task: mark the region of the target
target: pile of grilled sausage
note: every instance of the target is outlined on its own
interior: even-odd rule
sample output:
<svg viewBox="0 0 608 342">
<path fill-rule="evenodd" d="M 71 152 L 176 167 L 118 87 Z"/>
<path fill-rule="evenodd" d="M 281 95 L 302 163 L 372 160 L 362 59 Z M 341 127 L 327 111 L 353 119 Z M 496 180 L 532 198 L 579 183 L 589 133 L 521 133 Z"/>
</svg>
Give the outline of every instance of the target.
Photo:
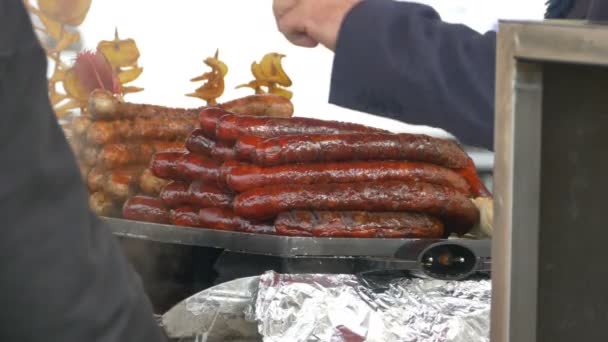
<svg viewBox="0 0 608 342">
<path fill-rule="evenodd" d="M 70 130 L 69 142 L 78 160 L 83 177 L 88 186 L 90 207 L 97 215 L 120 217 L 122 213 L 122 206 L 128 198 L 138 194 L 157 196 L 168 181 L 154 176 L 149 169 L 150 160 L 154 154 L 162 151 L 185 152 L 184 140 L 198 127 L 200 108 L 189 109 L 130 103 L 119 100 L 109 92 L 97 90 L 90 95 L 89 104 L 85 114 L 74 119 L 69 126 Z M 254 95 L 224 103 L 219 107 L 238 113 L 246 112 L 261 115 L 269 114 L 292 115 L 293 107 L 290 101 L 275 95 Z"/>
<path fill-rule="evenodd" d="M 128 199 L 123 207 L 123 218 L 166 224 L 253 233 L 292 236 L 394 238 L 442 238 L 452 234 L 463 235 L 480 222 L 480 213 L 473 200 L 490 194 L 477 175 L 474 163 L 457 143 L 420 134 L 393 133 L 358 124 L 278 115 L 244 115 L 225 108 L 203 108 L 198 112 L 199 126 L 185 138 L 186 151 L 168 151 L 155 153 L 150 163 L 151 175 L 167 182 L 156 196 L 137 195 Z"/>
</svg>

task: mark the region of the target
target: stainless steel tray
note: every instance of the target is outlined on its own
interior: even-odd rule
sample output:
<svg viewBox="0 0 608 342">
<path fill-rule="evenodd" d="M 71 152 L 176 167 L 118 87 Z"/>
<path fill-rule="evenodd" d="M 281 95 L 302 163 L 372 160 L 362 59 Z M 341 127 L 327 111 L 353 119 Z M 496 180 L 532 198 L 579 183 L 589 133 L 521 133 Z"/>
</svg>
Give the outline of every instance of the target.
<svg viewBox="0 0 608 342">
<path fill-rule="evenodd" d="M 421 239 L 343 238 L 290 237 L 183 227 L 111 218 L 101 218 L 116 236 L 174 244 L 219 248 L 234 252 L 272 256 L 286 258 L 357 258 L 376 263 L 376 269 L 399 269 L 426 268 L 427 273 L 439 272 L 449 274 L 446 266 L 437 264 L 441 254 L 452 254 L 456 268 L 460 263 L 459 276 L 474 271 L 490 271 L 490 240 L 451 239 L 445 240 Z"/>
</svg>

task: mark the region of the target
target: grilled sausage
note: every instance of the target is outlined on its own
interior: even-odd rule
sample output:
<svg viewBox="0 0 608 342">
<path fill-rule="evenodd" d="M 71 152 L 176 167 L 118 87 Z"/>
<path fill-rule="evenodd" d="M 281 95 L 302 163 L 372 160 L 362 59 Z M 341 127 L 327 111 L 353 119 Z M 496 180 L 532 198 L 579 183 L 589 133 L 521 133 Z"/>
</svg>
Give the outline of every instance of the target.
<svg viewBox="0 0 608 342">
<path fill-rule="evenodd" d="M 403 160 L 425 162 L 452 168 L 465 168 L 469 162 L 469 157 L 455 142 L 419 134 L 406 134 L 376 133 L 356 134 L 334 134 L 296 135 L 265 139 L 253 136 L 240 137 L 234 148 L 238 159 L 260 165 L 267 166 L 294 163 L 347 161 L 358 160 Z"/>
<path fill-rule="evenodd" d="M 355 211 L 336 212 L 328 211 L 291 211 L 279 214 L 275 221 L 276 231 L 280 235 L 328 237 L 389 238 L 441 238 L 444 233 L 444 227 L 442 222 L 436 218 L 425 214 L 404 212 L 377 212 Z"/>
<path fill-rule="evenodd" d="M 479 222 L 479 211 L 470 199 L 466 196 L 449 187 L 421 182 L 407 181 L 387 181 L 380 182 L 346 183 L 342 184 L 282 185 L 272 186 L 250 190 L 236 196 L 233 203 L 233 207 L 236 214 L 249 219 L 260 220 L 273 218 L 282 212 L 292 210 L 364 211 L 408 211 L 424 213 L 440 217 L 446 225 L 446 231 L 464 234 L 475 224 Z"/>
<path fill-rule="evenodd" d="M 105 145 L 100 151 L 97 157 L 98 164 L 102 165 L 108 169 L 111 169 L 127 165 L 148 163 L 153 155 L 158 152 L 165 151 L 174 151 L 178 152 L 184 150 L 184 142 L 150 141 L 148 142 L 122 143 L 117 143 Z"/>
<path fill-rule="evenodd" d="M 136 118 L 136 117 L 143 118 L 166 116 L 173 118 L 184 117 L 196 117 L 198 114 L 198 109 L 193 109 L 173 108 L 147 104 L 141 104 L 125 102 L 119 100 L 110 92 L 103 90 L 95 90 L 89 95 L 88 106 L 88 112 L 94 120 L 110 120 Z"/>
<path fill-rule="evenodd" d="M 106 171 L 105 177 L 106 177 L 105 185 L 103 189 L 106 193 L 118 199 L 125 199 L 133 195 L 137 189 L 138 182 L 142 173 L 145 168 L 143 165 L 136 165 L 123 168 Z"/>
<path fill-rule="evenodd" d="M 167 184 L 160 192 L 159 197 L 167 208 L 175 208 L 191 204 L 191 198 L 190 194 L 188 190 L 189 186 L 188 184 L 180 181 L 174 181 Z"/>
<path fill-rule="evenodd" d="M 165 207 L 160 199 L 152 197 L 138 195 L 130 198 L 123 204 L 123 216 L 125 219 L 139 221 L 149 222 L 163 224 L 171 223 L 169 210 Z"/>
<path fill-rule="evenodd" d="M 167 185 L 169 181 L 155 176 L 150 169 L 145 169 L 142 173 L 140 177 L 139 184 L 140 189 L 143 193 L 148 195 L 155 196 L 159 195 L 163 187 Z"/>
<path fill-rule="evenodd" d="M 200 130 L 202 130 L 203 134 L 209 138 L 215 139 L 216 127 L 221 117 L 230 113 L 223 109 L 216 107 L 208 107 L 200 110 L 199 117 Z"/>
<path fill-rule="evenodd" d="M 219 163 L 207 157 L 191 153 L 186 153 L 177 161 L 176 172 L 178 179 L 189 181 L 201 180 L 209 184 L 218 184 L 218 180 L 220 165 Z"/>
<path fill-rule="evenodd" d="M 476 166 L 471 158 L 469 158 L 467 166 L 461 169 L 456 170 L 468 183 L 473 197 L 492 197 L 490 192 L 485 185 L 479 176 L 477 172 Z"/>
<path fill-rule="evenodd" d="M 260 187 L 279 184 L 313 184 L 346 183 L 398 180 L 403 181 L 418 181 L 449 186 L 464 194 L 469 195 L 470 191 L 467 181 L 458 173 L 450 169 L 431 164 L 405 161 L 369 161 L 358 162 L 349 162 L 326 163 L 312 164 L 293 164 L 268 167 L 261 167 L 254 165 L 241 163 L 236 165 L 230 164 L 226 170 L 222 170 L 222 179 L 231 190 L 241 192 Z"/>
<path fill-rule="evenodd" d="M 139 140 L 154 140 L 175 141 L 179 140 L 183 141 L 196 127 L 198 120 L 196 116 L 191 117 L 181 117 L 177 118 L 165 117 L 137 118 L 130 120 L 98 121 L 92 123 L 89 127 L 87 133 L 87 140 L 93 144 L 102 145 L 115 142 Z"/>
<path fill-rule="evenodd" d="M 215 145 L 215 141 L 214 141 L 206 136 L 203 130 L 201 128 L 193 130 L 186 140 L 185 145 L 187 150 L 192 153 L 195 153 L 207 156 L 211 156 L 211 150 Z"/>
<path fill-rule="evenodd" d="M 202 227 L 201 221 L 200 221 L 198 209 L 188 206 L 184 206 L 182 207 L 176 208 L 170 211 L 170 219 L 172 224 L 177 226 L 194 227 Z"/>
<path fill-rule="evenodd" d="M 177 169 L 178 161 L 186 154 L 182 152 L 159 152 L 154 155 L 151 160 L 150 165 L 150 170 L 152 171 L 153 175 L 162 179 L 178 179 Z"/>
<path fill-rule="evenodd" d="M 221 116 L 216 123 L 215 137 L 218 141 L 222 141 L 230 143 L 235 141 L 241 137 L 247 135 L 257 136 L 263 138 L 269 138 L 287 135 L 320 134 L 363 133 L 377 133 L 386 131 L 371 127 L 359 124 L 299 117 L 295 118 L 277 118 L 246 116 L 230 114 Z"/>
<path fill-rule="evenodd" d="M 229 208 L 205 208 L 200 210 L 199 216 L 202 226 L 208 228 L 222 230 L 247 232 L 251 233 L 274 234 L 275 230 L 273 225 L 258 222 L 250 221 L 238 216 Z"/>
<path fill-rule="evenodd" d="M 294 108 L 292 102 L 288 99 L 279 95 L 269 94 L 255 94 L 223 103 L 219 107 L 225 110 L 233 113 L 242 115 L 263 116 L 286 118 L 292 116 L 294 112 Z"/>
<path fill-rule="evenodd" d="M 199 208 L 216 207 L 229 207 L 232 203 L 233 195 L 224 191 L 218 187 L 207 185 L 203 182 L 199 181 L 194 181 L 189 185 L 188 191 L 191 197 L 189 202 Z"/>
<path fill-rule="evenodd" d="M 202 129 L 197 129 L 190 134 L 186 141 L 186 147 L 190 152 L 202 155 L 209 156 L 218 161 L 233 160 L 235 159 L 235 155 L 233 147 L 224 143 L 214 141 L 206 136 Z"/>
<path fill-rule="evenodd" d="M 99 216 L 105 216 L 110 217 L 117 216 L 118 213 L 120 213 L 119 201 L 106 194 L 102 192 L 95 192 L 89 195 L 89 206 L 93 212 Z"/>
</svg>

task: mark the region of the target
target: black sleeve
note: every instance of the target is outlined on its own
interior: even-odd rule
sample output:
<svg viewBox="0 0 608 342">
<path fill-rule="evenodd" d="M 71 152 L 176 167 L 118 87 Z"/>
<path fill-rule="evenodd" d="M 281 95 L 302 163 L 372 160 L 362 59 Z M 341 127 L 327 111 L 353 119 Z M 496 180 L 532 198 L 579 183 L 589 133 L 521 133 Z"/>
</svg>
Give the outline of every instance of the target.
<svg viewBox="0 0 608 342">
<path fill-rule="evenodd" d="M 344 20 L 338 38 L 332 73 L 330 103 L 399 120 L 412 124 L 434 126 L 448 131 L 466 144 L 493 149 L 496 34 L 492 32 L 483 35 L 465 26 L 442 22 L 438 14 L 430 7 L 424 5 L 390 0 L 365 0 L 353 8 Z"/>
<path fill-rule="evenodd" d="M 608 22 L 608 1 L 602 0 L 592 0 L 589 9 L 587 18 L 592 21 Z"/>
<path fill-rule="evenodd" d="M 50 106 L 47 93 L 45 54 L 33 32 L 30 20 L 20 0 L 0 0 L 0 232 L 0 341 L 60 341 L 65 342 L 132 341 L 152 342 L 165 340 L 153 317 L 153 313 L 139 280 L 123 255 L 114 237 L 88 209 L 86 192 L 74 158 Z"/>
</svg>

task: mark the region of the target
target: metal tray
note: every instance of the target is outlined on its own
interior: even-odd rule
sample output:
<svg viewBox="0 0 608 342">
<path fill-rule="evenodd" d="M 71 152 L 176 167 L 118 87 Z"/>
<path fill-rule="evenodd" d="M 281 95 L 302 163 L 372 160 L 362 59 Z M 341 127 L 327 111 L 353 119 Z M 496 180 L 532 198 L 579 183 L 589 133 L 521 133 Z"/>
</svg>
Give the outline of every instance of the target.
<svg viewBox="0 0 608 342">
<path fill-rule="evenodd" d="M 316 259 L 331 258 L 348 258 L 362 260 L 373 264 L 365 268 L 378 269 L 419 269 L 432 276 L 449 279 L 462 277 L 474 272 L 486 272 L 490 270 L 490 240 L 450 239 L 445 240 L 423 239 L 344 238 L 289 237 L 184 227 L 135 221 L 113 218 L 101 218 L 114 234 L 121 237 L 192 246 L 219 248 L 234 252 L 272 256 L 284 258 L 312 258 Z M 438 263 L 447 252 L 450 256 L 450 266 Z"/>
</svg>

